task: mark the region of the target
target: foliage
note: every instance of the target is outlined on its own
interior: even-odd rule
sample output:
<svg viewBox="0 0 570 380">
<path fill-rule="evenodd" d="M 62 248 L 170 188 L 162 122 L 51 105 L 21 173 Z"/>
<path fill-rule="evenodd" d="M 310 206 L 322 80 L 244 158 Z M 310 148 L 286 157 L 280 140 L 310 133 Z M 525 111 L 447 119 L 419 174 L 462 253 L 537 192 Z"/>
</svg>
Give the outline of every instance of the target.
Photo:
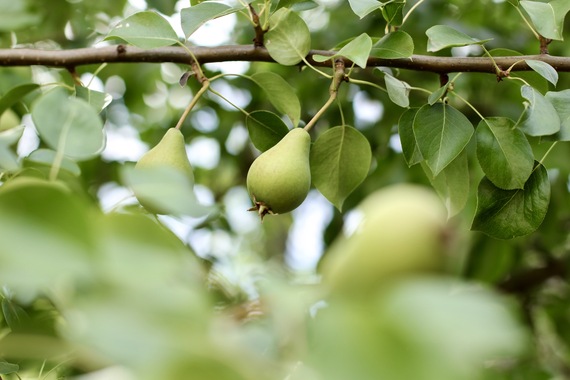
<svg viewBox="0 0 570 380">
<path fill-rule="evenodd" d="M 42 0 L 0 1 L 0 181 L 0 378 L 232 379 L 542 379 L 567 377 L 570 369 L 569 290 L 565 277 L 568 263 L 570 92 L 570 77 L 548 60 L 544 50 L 569 61 L 567 1 L 314 0 L 197 1 L 147 0 L 143 10 L 133 0 L 55 1 L 47 8 Z M 432 187 L 446 207 L 449 221 L 436 242 L 444 243 L 442 271 L 391 278 L 349 297 L 326 293 L 319 264 L 362 215 L 357 206 L 377 190 L 399 182 Z M 247 170 L 258 155 L 279 143 L 293 127 L 311 131 L 310 172 L 314 189 L 298 209 L 289 214 L 267 216 L 262 223 L 247 209 L 253 205 L 246 188 Z M 168 47 L 186 52 L 190 63 L 113 63 L 43 66 L 41 61 L 12 68 L 4 53 L 24 48 L 81 54 L 78 49 L 111 45 L 153 51 Z M 195 182 L 167 168 L 134 169 L 134 163 L 173 126 L 183 132 Z M 257 52 L 267 52 L 272 61 L 198 63 L 196 46 L 211 46 L 210 38 L 226 29 L 225 45 L 256 45 Z M 451 73 L 433 68 L 397 69 L 398 64 L 425 57 L 464 57 Z M 162 207 L 164 216 L 146 211 L 134 194 Z M 490 73 L 467 69 L 482 56 L 494 68 Z M 516 59 L 510 68 L 496 64 L 504 56 Z M 394 219 L 413 225 L 413 215 Z"/>
</svg>

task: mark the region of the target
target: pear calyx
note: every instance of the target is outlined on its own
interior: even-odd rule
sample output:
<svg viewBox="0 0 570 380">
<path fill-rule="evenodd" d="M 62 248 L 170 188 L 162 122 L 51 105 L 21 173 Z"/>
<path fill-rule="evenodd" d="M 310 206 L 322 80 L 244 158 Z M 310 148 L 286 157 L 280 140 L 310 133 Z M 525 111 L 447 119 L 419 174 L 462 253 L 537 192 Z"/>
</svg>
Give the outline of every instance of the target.
<svg viewBox="0 0 570 380">
<path fill-rule="evenodd" d="M 292 211 L 304 201 L 310 189 L 311 181 L 309 158 L 310 144 L 311 140 L 308 132 L 301 128 L 295 128 L 286 134 L 275 146 L 264 152 L 252 163 L 247 176 L 247 185 L 248 191 L 255 205 L 248 211 L 257 211 L 262 221 L 266 214 L 280 214 Z"/>
</svg>

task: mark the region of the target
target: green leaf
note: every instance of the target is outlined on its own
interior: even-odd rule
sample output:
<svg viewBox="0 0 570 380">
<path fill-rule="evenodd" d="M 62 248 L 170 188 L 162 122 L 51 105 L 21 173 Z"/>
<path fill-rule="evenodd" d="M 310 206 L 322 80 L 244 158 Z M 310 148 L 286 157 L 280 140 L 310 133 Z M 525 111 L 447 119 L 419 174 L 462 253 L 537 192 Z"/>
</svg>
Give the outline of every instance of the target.
<svg viewBox="0 0 570 380">
<path fill-rule="evenodd" d="M 27 158 L 26 156 L 26 161 L 32 162 L 38 164 L 44 165 L 49 167 L 53 166 L 55 162 L 59 160 L 57 157 L 57 152 L 53 150 L 47 149 L 37 149 L 31 153 Z M 59 164 L 61 169 L 65 170 L 75 176 L 81 176 L 81 170 L 77 163 L 70 159 L 66 157 L 64 157 Z"/>
<path fill-rule="evenodd" d="M 551 83 L 556 86 L 558 79 L 558 72 L 549 64 L 545 62 L 536 60 L 528 60 L 528 59 L 524 61 L 529 65 L 529 67 L 533 70 L 539 74 Z"/>
<path fill-rule="evenodd" d="M 403 31 L 396 31 L 388 34 L 383 37 L 375 44 L 374 44 L 370 54 L 374 57 L 389 59 L 395 59 L 408 58 L 413 55 L 414 47 L 414 42 L 410 35 Z"/>
<path fill-rule="evenodd" d="M 122 39 L 128 43 L 143 49 L 148 49 L 172 45 L 178 42 L 178 36 L 167 20 L 155 12 L 149 11 L 144 11 L 132 15 L 118 23 L 109 33 L 105 39 Z"/>
<path fill-rule="evenodd" d="M 363 182 L 369 171 L 371 160 L 371 149 L 368 141 L 357 129 L 347 126 L 338 126 L 330 129 L 319 136 L 311 148 L 310 156 L 311 174 L 314 185 L 340 211 L 345 200 L 356 187 Z"/>
<path fill-rule="evenodd" d="M 187 40 L 198 28 L 199 28 L 208 21 L 217 18 L 236 12 L 244 7 L 237 7 L 233 8 L 227 5 L 221 3 L 208 1 L 186 8 L 181 9 L 181 26 Z"/>
<path fill-rule="evenodd" d="M 366 33 L 362 33 L 343 47 L 337 53 L 332 56 L 313 55 L 313 59 L 318 62 L 322 62 L 339 57 L 344 57 L 354 62 L 358 66 L 365 69 L 372 46 L 372 40 Z"/>
<path fill-rule="evenodd" d="M 79 160 L 90 159 L 101 152 L 105 144 L 105 135 L 103 129 L 103 124 L 96 110 L 83 100 L 76 98 L 69 98 L 63 90 L 57 89 L 44 94 L 32 106 L 32 118 L 41 138 L 54 150 L 63 152 L 66 156 Z"/>
<path fill-rule="evenodd" d="M 386 3 L 382 9 L 382 14 L 387 23 L 392 26 L 401 26 L 403 22 L 403 9 L 406 3 L 406 1 L 399 0 L 401 1 L 390 1 Z"/>
<path fill-rule="evenodd" d="M 418 147 L 413 128 L 414 120 L 420 108 L 413 108 L 405 111 L 400 117 L 398 125 L 398 130 L 401 142 L 403 154 L 408 167 L 410 167 L 424 160 L 423 157 Z"/>
<path fill-rule="evenodd" d="M 418 112 L 414 120 L 413 129 L 420 152 L 425 159 L 434 176 L 438 175 L 450 162 L 454 160 L 465 147 L 473 134 L 473 126 L 463 114 L 448 104 L 438 103 L 434 105 L 424 105 Z"/>
<path fill-rule="evenodd" d="M 0 361 L 0 375 L 6 375 L 20 371 L 19 370 L 19 365 L 2 361 Z"/>
<path fill-rule="evenodd" d="M 431 94 L 428 98 L 428 103 L 429 105 L 433 105 L 439 101 L 447 92 L 450 84 L 450 81 L 443 86 L 439 88 Z"/>
<path fill-rule="evenodd" d="M 451 27 L 444 25 L 435 25 L 427 30 L 426 34 L 428 37 L 428 43 L 427 50 L 431 52 L 435 52 L 445 48 L 454 47 L 459 47 L 477 44 L 484 44 L 492 39 L 480 40 L 471 37 Z"/>
<path fill-rule="evenodd" d="M 521 94 L 529 103 L 525 103 L 527 115 L 520 128 L 527 134 L 531 136 L 538 136 L 551 135 L 559 131 L 561 123 L 555 108 L 549 100 L 545 98 L 542 94 L 535 89 L 527 85 L 521 87 Z"/>
<path fill-rule="evenodd" d="M 399 80 L 389 74 L 385 73 L 385 82 L 389 98 L 393 102 L 399 106 L 405 108 L 409 107 L 409 98 L 410 86 L 405 82 Z"/>
<path fill-rule="evenodd" d="M 541 224 L 546 214 L 550 198 L 550 184 L 546 170 L 542 164 L 538 163 L 535 169 L 524 185 L 524 189 L 510 190 L 504 190 L 497 187 L 486 177 L 482 179 L 478 187 L 477 206 L 476 214 L 471 227 L 472 230 L 480 231 L 490 236 L 500 239 L 509 239 L 529 234 L 535 231 Z"/>
<path fill-rule="evenodd" d="M 552 104 L 556 111 L 559 117 L 560 121 L 560 131 L 553 135 L 552 134 L 552 139 L 559 141 L 570 141 L 570 89 L 562 91 L 556 92 L 550 92 L 546 93 L 545 98 Z"/>
<path fill-rule="evenodd" d="M 432 185 L 444 203 L 448 211 L 448 216 L 453 217 L 463 210 L 469 197 L 470 183 L 468 163 L 468 155 L 463 151 L 444 169 L 438 175 L 434 177 L 431 171 L 427 165 L 421 165 Z"/>
<path fill-rule="evenodd" d="M 255 147 L 262 152 L 267 150 L 279 142 L 289 131 L 287 127 L 280 117 L 273 113 L 268 111 L 254 111 L 249 114 L 246 119 L 246 123 L 250 138 Z"/>
<path fill-rule="evenodd" d="M 384 5 L 380 2 L 375 0 L 349 0 L 349 4 L 354 13 L 362 19 L 369 14 L 377 9 L 379 9 Z"/>
<path fill-rule="evenodd" d="M 558 40 L 563 40 L 563 33 L 564 19 L 566 14 L 570 9 L 570 4 L 565 0 L 555 0 L 548 3 L 543 3 L 535 1 L 528 1 L 524 0 L 520 1 L 520 5 L 527 13 L 536 29 L 543 37 Z"/>
<path fill-rule="evenodd" d="M 23 326 L 27 324 L 30 318 L 28 314 L 22 307 L 8 299 L 4 298 L 1 303 L 1 307 L 4 318 L 9 328 L 14 332 L 19 332 Z"/>
<path fill-rule="evenodd" d="M 132 189 L 137 198 L 145 208 L 151 212 L 158 214 L 181 216 L 203 217 L 212 212 L 213 208 L 204 206 L 198 202 L 193 190 L 193 185 L 187 175 L 173 168 L 166 167 L 136 168 L 129 166 L 124 166 L 121 173 L 123 181 Z"/>
<path fill-rule="evenodd" d="M 23 85 L 17 86 L 9 90 L 0 100 L 0 115 L 5 111 L 21 100 L 27 95 L 40 87 L 38 84 L 29 83 Z"/>
<path fill-rule="evenodd" d="M 17 156 L 11 147 L 19 141 L 24 131 L 24 125 L 0 132 L 0 168 L 4 170 L 14 172 L 20 168 L 20 164 Z"/>
<path fill-rule="evenodd" d="M 317 3 L 311 0 L 280 0 L 277 9 L 282 8 L 288 8 L 294 11 L 302 11 L 312 9 L 318 7 Z"/>
<path fill-rule="evenodd" d="M 267 96 L 269 100 L 278 111 L 288 116 L 292 123 L 293 127 L 297 127 L 300 119 L 301 108 L 299 100 L 295 92 L 295 89 L 284 79 L 280 75 L 270 72 L 259 72 L 252 75 L 251 78 L 256 84 L 260 86 Z"/>
<path fill-rule="evenodd" d="M 92 106 L 96 111 L 100 112 L 104 109 L 110 104 L 112 100 L 112 96 L 109 94 L 89 89 L 89 88 L 81 86 L 76 86 L 76 96 L 79 98 L 84 100 Z"/>
<path fill-rule="evenodd" d="M 285 66 L 295 65 L 300 62 L 309 53 L 311 46 L 311 39 L 310 32 L 304 20 L 295 13 L 286 8 L 281 8 L 270 17 L 270 28 L 265 35 L 265 45 L 270 56 L 277 62 Z"/>
<path fill-rule="evenodd" d="M 529 142 L 525 135 L 520 129 L 516 128 L 515 122 L 507 118 L 500 117 L 483 119 L 479 124 L 476 131 L 477 139 L 477 154 L 479 162 L 487 178 L 496 186 L 502 189 L 522 189 L 533 169 L 534 163 L 533 152 Z"/>
</svg>

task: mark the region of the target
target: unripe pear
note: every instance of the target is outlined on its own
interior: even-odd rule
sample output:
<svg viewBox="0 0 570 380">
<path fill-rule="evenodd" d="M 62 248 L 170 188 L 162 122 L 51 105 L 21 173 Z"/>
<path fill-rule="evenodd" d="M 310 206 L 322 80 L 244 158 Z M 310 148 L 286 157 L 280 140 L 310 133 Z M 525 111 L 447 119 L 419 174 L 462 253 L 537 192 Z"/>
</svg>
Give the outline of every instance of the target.
<svg viewBox="0 0 570 380">
<path fill-rule="evenodd" d="M 194 185 L 194 177 L 193 170 L 186 153 L 184 137 L 180 130 L 173 128 L 169 128 L 159 143 L 140 158 L 135 167 L 143 169 L 145 168 L 168 167 L 178 170 L 186 175 Z"/>
<path fill-rule="evenodd" d="M 437 271 L 442 268 L 445 256 L 447 213 L 445 206 L 434 192 L 418 185 L 400 184 L 381 189 L 370 195 L 357 207 L 360 219 L 354 232 L 347 236 L 342 236 L 335 241 L 324 260 L 322 268 L 323 282 L 333 293 L 368 294 L 390 279 L 401 277 L 405 275 Z"/>
<path fill-rule="evenodd" d="M 308 132 L 301 128 L 295 128 L 290 131 L 274 146 L 260 155 L 252 164 L 247 174 L 247 189 L 256 206 L 250 210 L 257 210 L 262 220 L 266 214 L 280 214 L 292 211 L 300 205 L 306 198 L 310 189 L 311 181 L 309 158 L 310 144 L 311 140 Z"/>
</svg>

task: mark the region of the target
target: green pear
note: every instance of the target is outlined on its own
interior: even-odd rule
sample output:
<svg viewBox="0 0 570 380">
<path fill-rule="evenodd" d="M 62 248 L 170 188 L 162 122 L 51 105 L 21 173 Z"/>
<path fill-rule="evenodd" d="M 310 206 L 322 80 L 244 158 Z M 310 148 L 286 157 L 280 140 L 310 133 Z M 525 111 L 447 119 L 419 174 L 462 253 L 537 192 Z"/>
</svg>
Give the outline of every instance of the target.
<svg viewBox="0 0 570 380">
<path fill-rule="evenodd" d="M 140 158 L 135 167 L 143 169 L 145 168 L 168 167 L 178 170 L 186 175 L 194 185 L 194 177 L 193 170 L 186 153 L 184 137 L 180 130 L 173 128 L 169 128 L 159 143 Z"/>
<path fill-rule="evenodd" d="M 274 146 L 260 155 L 252 164 L 247 174 L 247 189 L 256 206 L 250 210 L 257 210 L 262 220 L 266 214 L 280 214 L 292 211 L 304 201 L 310 189 L 311 181 L 309 158 L 310 144 L 311 140 L 308 132 L 301 128 L 295 128 L 290 131 Z"/>
<path fill-rule="evenodd" d="M 401 184 L 390 186 L 372 193 L 357 207 L 356 212 L 359 219 L 355 230 L 347 236 L 340 236 L 333 244 L 323 260 L 322 267 L 323 282 L 332 293 L 356 295 L 369 294 L 388 280 L 412 274 L 431 272 L 441 269 L 444 263 L 447 238 L 447 212 L 445 206 L 434 192 L 418 185 Z"/>
</svg>

